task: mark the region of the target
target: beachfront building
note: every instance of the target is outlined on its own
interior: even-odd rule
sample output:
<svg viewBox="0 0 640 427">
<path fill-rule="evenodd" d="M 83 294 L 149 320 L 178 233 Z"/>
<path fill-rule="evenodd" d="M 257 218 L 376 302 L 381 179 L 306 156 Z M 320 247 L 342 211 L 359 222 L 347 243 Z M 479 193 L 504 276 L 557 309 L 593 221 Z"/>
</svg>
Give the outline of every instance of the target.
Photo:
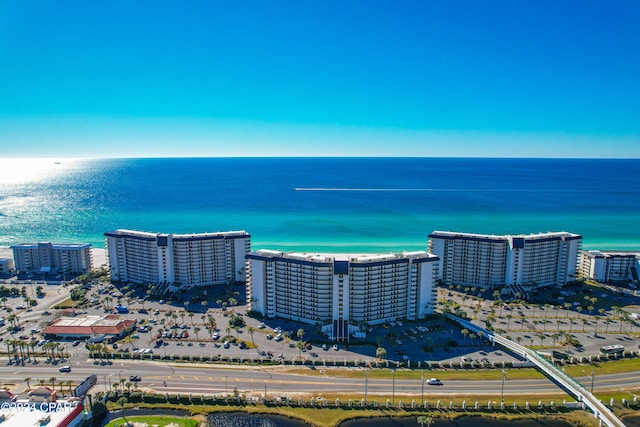
<svg viewBox="0 0 640 427">
<path fill-rule="evenodd" d="M 627 282 L 638 283 L 640 270 L 640 252 L 612 251 L 603 251 L 593 250 L 589 251 L 580 251 L 580 276 L 595 280 L 602 283 L 619 282 Z"/>
<path fill-rule="evenodd" d="M 442 259 L 438 277 L 443 285 L 458 285 L 485 288 L 501 288 L 523 295 L 530 289 L 563 284 L 575 280 L 582 237 L 568 232 L 554 232 L 524 235 L 490 235 L 463 233 L 444 231 L 435 231 L 429 235 L 429 251 Z"/>
<path fill-rule="evenodd" d="M 121 229 L 106 233 L 107 256 L 112 280 L 119 282 L 144 283 L 156 284 L 160 283 L 168 284 L 173 288 L 226 284 L 232 282 L 245 282 L 245 256 L 250 250 L 250 235 L 244 231 L 237 231 L 195 234 L 172 234 L 154 233 Z"/>
<path fill-rule="evenodd" d="M 48 242 L 43 242 L 39 243 L 24 243 L 12 246 L 15 268 L 18 273 L 57 274 L 62 273 L 81 274 L 89 272 L 92 267 L 91 248 L 91 244 L 56 244 Z"/>
<path fill-rule="evenodd" d="M 374 325 L 398 319 L 421 319 L 433 312 L 435 297 L 435 283 L 438 267 L 438 258 L 423 251 L 388 254 L 360 254 L 295 253 L 262 249 L 248 254 L 249 266 L 247 293 L 250 309 L 270 318 L 278 317 L 322 326 L 322 330 L 334 340 L 348 339 L 350 333 L 361 332 L 360 327 L 365 324 Z"/>
<path fill-rule="evenodd" d="M 14 264 L 13 259 L 9 258 L 0 258 L 0 273 L 3 274 L 8 274 L 13 272 L 14 268 Z"/>
</svg>

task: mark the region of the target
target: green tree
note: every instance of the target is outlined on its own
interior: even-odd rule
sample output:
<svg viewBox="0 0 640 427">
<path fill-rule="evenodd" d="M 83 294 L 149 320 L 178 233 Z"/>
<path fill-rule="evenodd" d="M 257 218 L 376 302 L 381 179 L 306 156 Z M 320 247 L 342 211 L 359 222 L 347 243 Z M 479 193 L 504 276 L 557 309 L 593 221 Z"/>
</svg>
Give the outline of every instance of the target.
<svg viewBox="0 0 640 427">
<path fill-rule="evenodd" d="M 422 415 L 417 417 L 417 422 L 423 427 L 426 425 L 427 427 L 431 427 L 434 421 L 432 417 Z"/>
<path fill-rule="evenodd" d="M 305 333 L 304 329 L 300 328 L 297 331 L 297 336 L 300 341 L 302 341 L 303 337 Z"/>
<path fill-rule="evenodd" d="M 376 352 L 376 356 L 377 358 L 382 360 L 383 359 L 386 357 L 387 353 L 386 349 L 382 347 L 377 347 Z"/>
<path fill-rule="evenodd" d="M 254 336 L 255 328 L 249 326 L 248 331 L 251 337 L 252 343 L 255 347 Z"/>
<path fill-rule="evenodd" d="M 303 349 L 304 351 L 305 345 L 303 341 L 298 341 L 296 344 L 296 346 L 299 352 L 299 356 L 301 357 L 301 353 Z"/>
<path fill-rule="evenodd" d="M 117 404 L 122 408 L 122 416 L 125 421 L 126 425 L 128 425 L 129 424 L 125 416 L 125 406 L 127 402 L 127 399 L 123 396 L 117 400 Z"/>
</svg>

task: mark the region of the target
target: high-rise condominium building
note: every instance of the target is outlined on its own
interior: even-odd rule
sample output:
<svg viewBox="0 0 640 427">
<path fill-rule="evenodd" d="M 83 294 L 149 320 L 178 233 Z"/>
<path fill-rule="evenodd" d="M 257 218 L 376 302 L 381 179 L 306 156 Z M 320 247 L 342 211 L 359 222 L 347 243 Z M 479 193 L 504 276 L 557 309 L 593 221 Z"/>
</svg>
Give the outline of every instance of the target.
<svg viewBox="0 0 640 427">
<path fill-rule="evenodd" d="M 636 252 L 624 252 L 602 251 L 592 250 L 594 251 L 580 251 L 580 276 L 592 279 L 604 283 L 612 282 L 629 281 L 637 283 L 639 281 L 640 265 L 640 253 Z"/>
<path fill-rule="evenodd" d="M 189 287 L 196 286 L 224 284 L 231 282 L 243 282 L 245 278 L 245 255 L 250 252 L 250 235 L 244 231 L 239 231 L 193 234 L 166 234 L 127 230 L 121 230 L 105 233 L 108 258 L 112 280 L 122 282 L 158 284 L 165 283 L 174 287 L 183 286 Z"/>
<path fill-rule="evenodd" d="M 575 279 L 582 236 L 565 232 L 554 232 L 525 235 L 506 235 L 502 236 L 462 233 L 443 231 L 435 231 L 429 235 L 429 251 L 442 259 L 438 277 L 446 286 L 451 284 L 487 288 L 510 286 L 517 288 L 529 289 L 554 285 L 562 285 Z"/>
<path fill-rule="evenodd" d="M 438 267 L 438 258 L 423 251 L 392 254 L 329 254 L 289 253 L 263 249 L 248 254 L 250 272 L 247 289 L 247 298 L 251 309 L 271 318 L 279 317 L 311 324 L 321 324 L 323 331 L 336 340 L 348 338 L 350 332 L 357 331 L 359 326 L 365 323 L 373 325 L 401 318 L 412 319 L 421 319 L 433 311 L 435 298 L 435 283 Z"/>
<path fill-rule="evenodd" d="M 91 244 L 57 244 L 46 242 L 40 243 L 25 243 L 12 246 L 15 268 L 19 273 L 50 273 L 54 274 L 63 273 L 87 273 L 92 269 Z"/>
</svg>

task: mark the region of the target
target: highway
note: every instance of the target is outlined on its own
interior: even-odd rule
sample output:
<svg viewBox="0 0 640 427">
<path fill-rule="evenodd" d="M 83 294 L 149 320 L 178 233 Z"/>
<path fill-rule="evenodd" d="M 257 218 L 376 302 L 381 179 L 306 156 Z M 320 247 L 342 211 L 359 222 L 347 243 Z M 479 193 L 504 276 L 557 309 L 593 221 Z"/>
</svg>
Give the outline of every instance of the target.
<svg viewBox="0 0 640 427">
<path fill-rule="evenodd" d="M 267 393 L 286 394 L 304 393 L 315 394 L 331 392 L 342 393 L 364 393 L 365 379 L 338 378 L 321 375 L 306 376 L 279 372 L 274 368 L 201 366 L 141 361 L 117 361 L 110 365 L 95 365 L 91 362 L 72 362 L 72 373 L 60 373 L 58 367 L 44 364 L 19 366 L 11 365 L 3 367 L 0 377 L 2 384 L 16 384 L 14 391 L 26 388 L 25 377 L 31 377 L 31 386 L 38 385 L 38 379 L 45 379 L 45 385 L 50 384 L 48 378 L 55 377 L 57 382 L 70 380 L 77 383 L 93 373 L 98 375 L 98 384 L 93 391 L 104 390 L 123 379 L 129 382 L 129 375 L 138 375 L 143 378 L 138 387 L 158 392 L 206 394 L 232 392 L 235 388 L 243 394 L 263 393 L 266 385 Z M 501 381 L 482 381 L 448 380 L 441 386 L 424 385 L 424 395 L 432 397 L 458 394 L 471 395 L 495 394 L 501 391 Z M 504 386 L 505 396 L 512 394 L 535 396 L 539 394 L 561 392 L 560 388 L 547 379 L 525 380 L 512 380 L 506 379 Z M 640 385 L 640 372 L 629 372 L 624 374 L 602 375 L 595 377 L 595 390 L 611 388 L 620 389 L 637 389 Z M 422 388 L 420 379 L 408 380 L 395 379 L 395 395 L 399 396 L 405 394 L 420 395 Z M 394 384 L 393 379 L 378 379 L 369 377 L 367 383 L 368 393 L 391 395 Z M 577 378 L 585 386 L 590 386 L 590 377 Z M 425 378 L 438 375 L 425 370 Z"/>
</svg>

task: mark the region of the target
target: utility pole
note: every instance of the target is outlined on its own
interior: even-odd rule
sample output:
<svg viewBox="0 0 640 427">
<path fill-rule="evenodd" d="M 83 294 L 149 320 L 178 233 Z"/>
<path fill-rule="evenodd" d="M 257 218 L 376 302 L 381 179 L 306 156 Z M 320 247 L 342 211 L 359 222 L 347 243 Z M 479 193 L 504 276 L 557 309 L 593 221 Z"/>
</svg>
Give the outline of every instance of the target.
<svg viewBox="0 0 640 427">
<path fill-rule="evenodd" d="M 503 368 L 501 371 L 502 372 L 501 391 L 501 402 L 504 403 L 504 384 L 506 376 L 506 372 Z"/>
</svg>

